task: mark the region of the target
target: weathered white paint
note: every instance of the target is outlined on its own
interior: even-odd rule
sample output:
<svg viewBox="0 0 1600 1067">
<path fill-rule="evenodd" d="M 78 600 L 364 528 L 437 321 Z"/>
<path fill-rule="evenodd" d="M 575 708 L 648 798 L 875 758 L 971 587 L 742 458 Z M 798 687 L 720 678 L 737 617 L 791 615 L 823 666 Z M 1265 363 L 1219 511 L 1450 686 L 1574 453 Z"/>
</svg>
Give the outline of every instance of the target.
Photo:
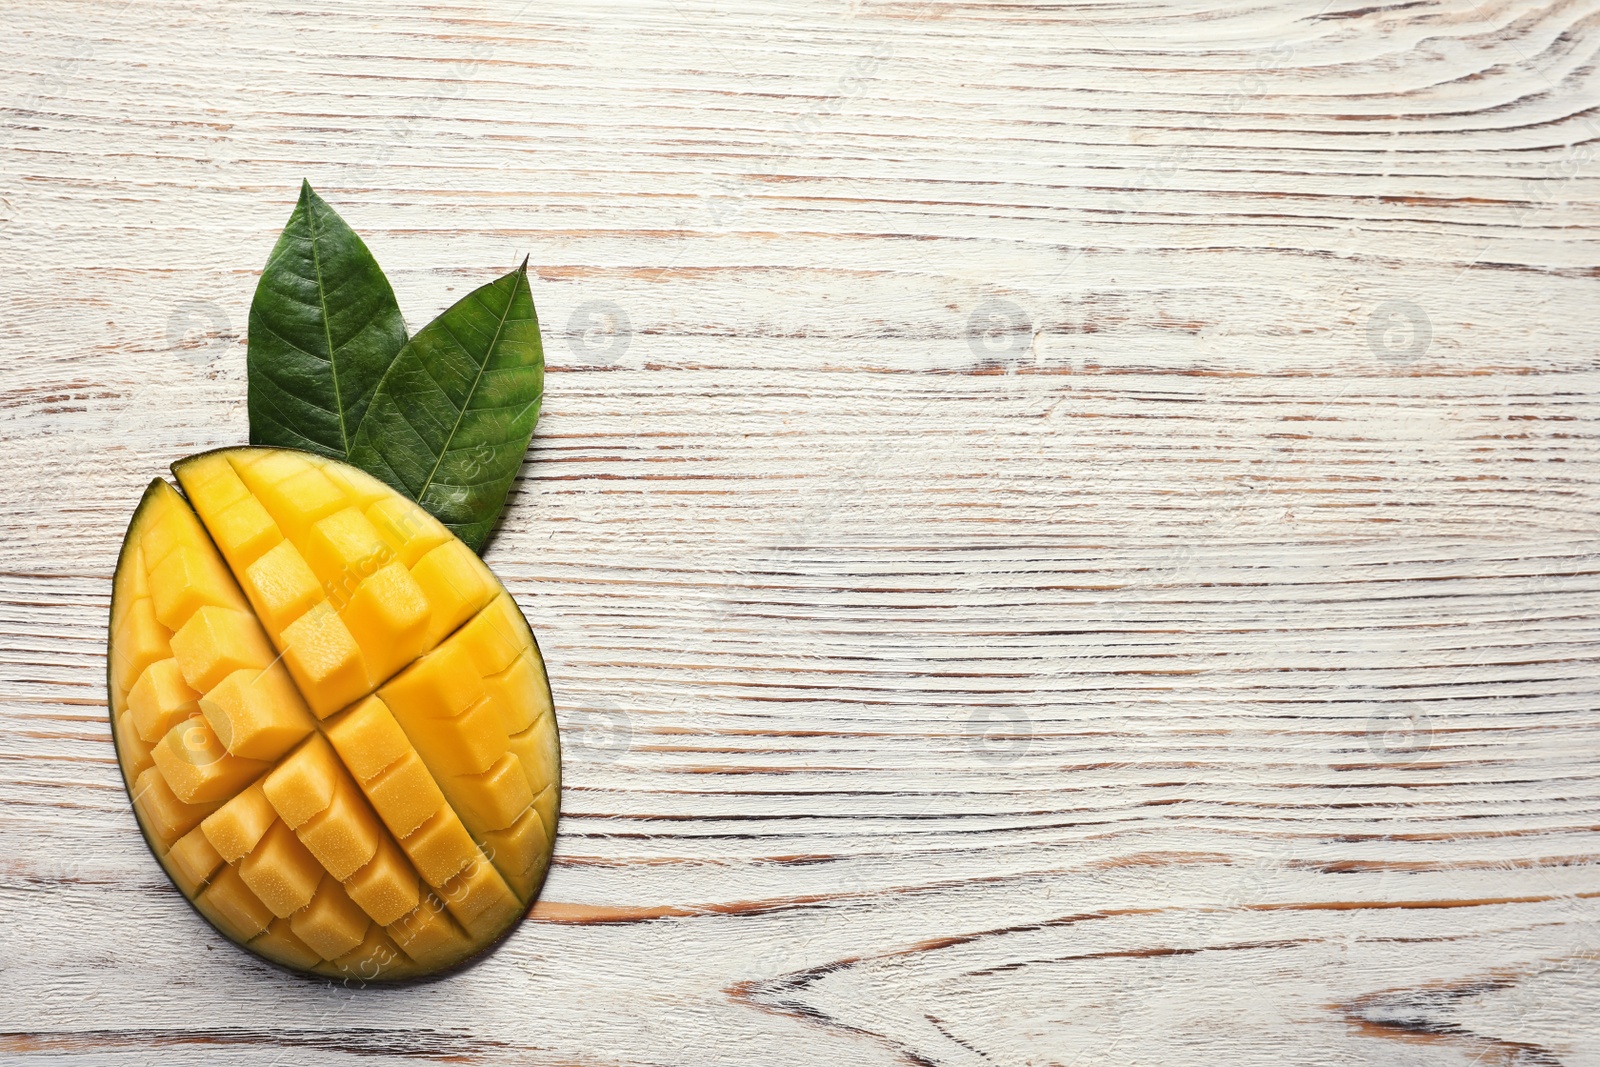
<svg viewBox="0 0 1600 1067">
<path fill-rule="evenodd" d="M 1244 3 L 671 2 L 562 5 L 508 1 L 100 4 L 42 0 L 0 11 L 0 209 L 3 213 L 0 608 L 0 1060 L 102 1063 L 372 1063 L 372 1054 L 532 1064 L 1600 1064 L 1600 758 L 1597 754 L 1597 199 L 1597 0 Z M 276 974 L 216 938 L 182 903 L 140 844 L 116 773 L 103 711 L 103 622 L 114 549 L 143 484 L 184 453 L 245 439 L 243 353 L 249 295 L 303 174 L 358 227 L 391 274 L 412 327 L 531 252 L 551 367 L 546 416 L 491 556 L 543 640 L 566 730 L 566 797 L 557 866 L 531 921 L 481 967 L 420 988 L 352 991 Z"/>
</svg>

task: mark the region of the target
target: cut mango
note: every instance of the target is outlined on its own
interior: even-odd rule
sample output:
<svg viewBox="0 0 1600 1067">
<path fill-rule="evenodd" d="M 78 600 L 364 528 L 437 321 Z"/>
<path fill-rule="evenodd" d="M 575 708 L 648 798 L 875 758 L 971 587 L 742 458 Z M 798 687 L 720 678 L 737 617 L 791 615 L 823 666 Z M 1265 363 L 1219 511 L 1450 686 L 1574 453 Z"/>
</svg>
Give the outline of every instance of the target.
<svg viewBox="0 0 1600 1067">
<path fill-rule="evenodd" d="M 542 659 L 517 605 L 478 558 L 424 510 L 363 472 L 309 454 L 273 449 L 230 449 L 191 458 L 174 467 L 187 499 L 165 482 L 152 483 L 134 516 L 114 575 L 108 669 L 113 735 L 139 824 L 175 884 L 218 929 L 259 956 L 292 969 L 361 980 L 409 977 L 457 965 L 503 936 L 529 907 L 548 869 L 559 790 L 559 754 Z"/>
<path fill-rule="evenodd" d="M 419 878 L 398 848 L 387 838 L 382 838 L 374 857 L 344 882 L 348 895 L 377 923 L 388 926 L 416 908 L 420 900 Z"/>
<path fill-rule="evenodd" d="M 212 847 L 225 862 L 235 863 L 255 848 L 271 826 L 278 820 L 277 814 L 267 799 L 260 785 L 256 784 L 238 793 L 200 823 L 200 829 Z"/>
<path fill-rule="evenodd" d="M 276 916 L 287 919 L 309 903 L 324 873 L 318 862 L 282 822 L 274 822 L 254 849 L 240 861 L 239 868 L 242 879 Z"/>
<path fill-rule="evenodd" d="M 450 917 L 444 905 L 433 893 L 427 893 L 417 908 L 388 927 L 387 931 L 396 945 L 422 969 L 435 969 L 461 957 L 471 940 Z"/>
<path fill-rule="evenodd" d="M 480 859 L 481 854 L 476 844 L 455 812 L 446 807 L 401 841 L 401 845 L 425 881 L 433 887 L 443 886 L 460 871 Z"/>
<path fill-rule="evenodd" d="M 368 506 L 365 513 L 389 548 L 408 568 L 413 568 L 423 556 L 436 547 L 449 541 L 452 535 L 440 523 L 412 501 L 392 493 Z"/>
<path fill-rule="evenodd" d="M 314 573 L 294 545 L 286 540 L 281 540 L 244 568 L 242 583 L 254 608 L 269 634 L 278 639 L 284 628 L 305 614 L 323 598 L 323 591 Z"/>
<path fill-rule="evenodd" d="M 281 532 L 258 500 L 249 495 L 225 507 L 216 515 L 211 528 L 212 536 L 235 571 L 245 570 L 265 553 L 283 540 Z"/>
<path fill-rule="evenodd" d="M 167 856 L 167 866 L 180 890 L 192 899 L 225 862 L 201 830 L 197 828 L 188 832 L 173 845 Z"/>
<path fill-rule="evenodd" d="M 186 683 L 173 657 L 152 662 L 142 673 L 128 694 L 127 706 L 140 737 L 153 745 L 174 725 L 199 712 L 199 694 Z"/>
<path fill-rule="evenodd" d="M 304 943 L 324 959 L 333 960 L 352 950 L 362 942 L 371 920 L 349 897 L 340 884 L 330 876 L 325 876 L 309 905 L 291 917 L 290 924 L 293 931 Z"/>
<path fill-rule="evenodd" d="M 215 803 L 188 804 L 178 798 L 163 777 L 158 767 L 150 765 L 131 783 L 130 794 L 134 808 L 154 845 L 160 846 L 157 854 L 197 825 L 219 805 Z"/>
<path fill-rule="evenodd" d="M 195 690 L 205 692 L 213 688 L 227 676 L 238 670 L 250 668 L 263 669 L 276 659 L 267 643 L 256 618 L 244 611 L 208 605 L 199 608 L 171 638 L 171 648 L 186 683 Z"/>
<path fill-rule="evenodd" d="M 150 575 L 153 606 L 158 620 L 168 629 L 176 631 L 199 608 L 207 605 L 243 611 L 248 608 L 231 575 L 214 554 L 194 545 L 181 545 L 176 547 Z"/>
<path fill-rule="evenodd" d="M 445 799 L 434 779 L 415 752 L 409 750 L 401 759 L 363 786 L 370 801 L 392 834 L 400 838 L 406 837 L 445 807 Z"/>
<path fill-rule="evenodd" d="M 125 709 L 117 715 L 114 736 L 123 763 L 134 776 L 153 764 L 152 746 L 141 737 L 134 723 L 133 714 Z"/>
<path fill-rule="evenodd" d="M 321 962 L 321 957 L 295 935 L 289 921 L 278 917 L 259 935 L 247 944 L 250 949 L 270 960 L 283 966 L 298 970 L 311 970 Z"/>
<path fill-rule="evenodd" d="M 523 899 L 528 899 L 543 878 L 550 853 L 548 837 L 537 809 L 530 805 L 508 828 L 486 834 L 485 854 L 502 872 L 508 884 Z"/>
<path fill-rule="evenodd" d="M 325 740 L 319 736 L 315 736 L 270 773 L 263 782 L 263 792 L 277 813 L 292 828 L 297 828 L 329 807 L 338 784 L 340 772 L 338 763 Z"/>
<path fill-rule="evenodd" d="M 480 834 L 509 827 L 532 804 L 533 794 L 518 758 L 508 752 L 480 774 L 459 776 L 454 783 L 454 790 L 466 824 L 480 828 Z"/>
<path fill-rule="evenodd" d="M 411 751 L 411 744 L 381 699 L 375 696 L 366 699 L 338 719 L 327 724 L 326 734 L 347 767 L 363 782 L 377 776 Z"/>
<path fill-rule="evenodd" d="M 170 656 L 172 633 L 157 620 L 151 600 L 147 597 L 129 606 L 112 640 L 111 663 L 116 685 L 125 693 L 132 688 L 136 680 L 152 663 Z"/>
<path fill-rule="evenodd" d="M 230 756 L 204 716 L 195 716 L 173 726 L 153 749 L 155 766 L 176 796 L 186 804 L 196 804 L 225 801 L 265 773 L 269 764 Z"/>
<path fill-rule="evenodd" d="M 274 917 L 270 909 L 245 883 L 237 869 L 226 865 L 195 900 L 196 907 L 224 934 L 241 943 L 249 940 L 268 928 Z"/>
<path fill-rule="evenodd" d="M 347 626 L 325 599 L 285 628 L 280 639 L 284 660 L 318 717 L 325 717 L 372 691 L 360 650 Z"/>
<path fill-rule="evenodd" d="M 281 665 L 274 663 L 264 670 L 244 669 L 230 674 L 199 701 L 199 707 L 230 755 L 256 760 L 276 760 L 315 729 L 314 721 Z"/>
<path fill-rule="evenodd" d="M 382 827 L 365 802 L 348 782 L 341 776 L 328 807 L 297 827 L 295 831 L 328 872 L 342 882 L 372 859 L 383 836 Z"/>
</svg>

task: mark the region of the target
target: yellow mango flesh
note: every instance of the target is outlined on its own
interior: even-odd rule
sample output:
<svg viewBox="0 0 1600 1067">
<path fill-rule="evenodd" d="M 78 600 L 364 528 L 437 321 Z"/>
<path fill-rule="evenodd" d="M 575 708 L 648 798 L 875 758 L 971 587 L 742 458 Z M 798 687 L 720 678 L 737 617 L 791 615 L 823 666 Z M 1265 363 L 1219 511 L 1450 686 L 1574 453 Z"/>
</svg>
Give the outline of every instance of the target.
<svg viewBox="0 0 1600 1067">
<path fill-rule="evenodd" d="M 175 884 L 220 931 L 258 955 L 291 969 L 362 981 L 411 977 L 451 967 L 501 938 L 530 906 L 548 869 L 559 797 L 559 747 L 543 661 L 516 603 L 477 557 L 421 508 L 371 477 L 343 464 L 291 450 L 244 448 L 207 453 L 174 465 L 183 494 L 165 481 L 152 482 L 130 525 L 114 580 L 107 665 L 113 736 L 140 827 Z"/>
</svg>

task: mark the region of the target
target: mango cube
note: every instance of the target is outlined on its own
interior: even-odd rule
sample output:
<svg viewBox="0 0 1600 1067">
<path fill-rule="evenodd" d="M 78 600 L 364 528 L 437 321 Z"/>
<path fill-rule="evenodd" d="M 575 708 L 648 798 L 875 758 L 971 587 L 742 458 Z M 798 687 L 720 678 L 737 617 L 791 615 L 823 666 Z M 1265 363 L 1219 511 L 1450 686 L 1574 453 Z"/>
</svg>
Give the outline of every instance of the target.
<svg viewBox="0 0 1600 1067">
<path fill-rule="evenodd" d="M 485 860 L 470 865 L 436 891 L 462 927 L 470 933 L 480 934 L 502 927 L 522 910 L 522 906 L 495 868 Z"/>
<path fill-rule="evenodd" d="M 380 696 L 403 722 L 411 718 L 452 719 L 481 700 L 485 693 L 484 684 L 470 657 L 458 643 L 451 641 L 423 657 L 382 687 Z"/>
<path fill-rule="evenodd" d="M 186 464 L 183 481 L 184 488 L 197 510 L 206 516 L 209 525 L 210 517 L 240 500 L 251 498 L 249 491 L 239 478 L 225 453 L 215 452 L 194 457 Z"/>
<path fill-rule="evenodd" d="M 452 535 L 435 519 L 414 503 L 392 493 L 368 506 L 365 513 L 388 547 L 408 569 L 414 567 L 425 554 L 450 540 Z"/>
<path fill-rule="evenodd" d="M 380 697 L 374 696 L 367 698 L 343 715 L 327 724 L 325 732 L 344 763 L 360 782 L 371 779 L 413 750 L 411 744 Z"/>
<path fill-rule="evenodd" d="M 152 602 L 148 597 L 130 604 L 113 636 L 110 656 L 116 685 L 126 693 L 150 664 L 170 656 L 172 633 L 159 623 Z"/>
<path fill-rule="evenodd" d="M 342 775 L 337 759 L 322 736 L 314 736 L 281 763 L 263 780 L 262 791 L 276 812 L 291 828 L 297 829 L 313 817 L 328 809 Z"/>
<path fill-rule="evenodd" d="M 371 691 L 360 650 L 349 630 L 327 602 L 323 601 L 284 629 L 282 639 L 284 661 L 313 711 L 320 718 L 325 718 Z"/>
<path fill-rule="evenodd" d="M 451 540 L 429 551 L 411 569 L 412 576 L 428 598 L 432 612 L 427 637 L 428 645 L 438 644 L 491 599 L 493 578 L 478 558 L 460 540 Z"/>
<path fill-rule="evenodd" d="M 249 942 L 249 948 L 270 960 L 286 967 L 302 970 L 314 968 L 322 958 L 294 934 L 290 922 L 282 918 L 275 918 L 265 931 Z"/>
<path fill-rule="evenodd" d="M 507 828 L 532 804 L 533 794 L 528 780 L 516 756 L 506 753 L 485 771 L 478 774 L 458 776 L 449 783 L 449 795 L 466 825 L 480 838 L 487 832 Z"/>
<path fill-rule="evenodd" d="M 124 710 L 117 715 L 114 733 L 119 760 L 134 776 L 153 764 L 152 746 L 141 737 L 134 723 L 132 712 Z"/>
<path fill-rule="evenodd" d="M 521 899 L 529 899 L 542 881 L 550 854 L 550 842 L 538 812 L 530 805 L 509 827 L 484 834 L 484 853 L 502 874 L 511 888 Z"/>
<path fill-rule="evenodd" d="M 188 832 L 174 843 L 166 857 L 167 865 L 180 889 L 188 897 L 193 898 L 225 862 L 199 827 Z"/>
<path fill-rule="evenodd" d="M 316 522 L 346 505 L 345 497 L 335 484 L 319 469 L 310 468 L 267 487 L 256 490 L 256 494 L 286 536 L 303 543 Z M 250 479 L 247 474 L 244 478 L 248 485 Z"/>
<path fill-rule="evenodd" d="M 269 632 L 276 635 L 323 599 L 323 588 L 294 545 L 289 540 L 280 540 L 245 568 L 243 584 L 258 615 Z"/>
<path fill-rule="evenodd" d="M 186 683 L 192 688 L 201 692 L 210 690 L 229 674 L 244 668 L 264 668 L 276 659 L 255 618 L 246 612 L 213 606 L 198 608 L 171 640 L 171 648 Z"/>
<path fill-rule="evenodd" d="M 217 803 L 188 804 L 180 800 L 165 781 L 158 767 L 151 766 L 139 774 L 131 790 L 132 803 L 143 825 L 163 848 L 168 847 L 178 838 L 191 830 L 217 807 Z"/>
<path fill-rule="evenodd" d="M 376 978 L 387 971 L 401 977 L 410 970 L 406 960 L 383 930 L 375 926 L 371 926 L 361 944 L 332 962 L 335 969 L 346 978 L 365 982 Z"/>
<path fill-rule="evenodd" d="M 392 834 L 400 838 L 406 837 L 445 807 L 445 798 L 436 782 L 413 749 L 407 752 L 401 759 L 363 786 L 370 802 Z"/>
<path fill-rule="evenodd" d="M 298 826 L 296 832 L 301 840 L 327 871 L 342 882 L 370 861 L 384 835 L 380 824 L 354 786 L 341 776 L 335 787 L 331 802 L 325 810 Z"/>
<path fill-rule="evenodd" d="M 282 533 L 256 497 L 247 496 L 213 514 L 207 513 L 207 525 L 214 539 L 232 568 L 237 571 L 246 569 L 267 551 L 282 541 Z"/>
<path fill-rule="evenodd" d="M 323 868 L 283 822 L 275 821 L 257 845 L 239 864 L 239 871 L 243 880 L 277 917 L 287 918 L 309 903 L 324 873 Z"/>
<path fill-rule="evenodd" d="M 525 655 L 530 646 L 528 627 L 510 594 L 502 591 L 485 607 L 464 625 L 453 641 L 460 643 L 471 657 L 480 675 L 487 679 L 506 670 L 519 655 Z"/>
<path fill-rule="evenodd" d="M 376 569 L 372 562 L 388 555 L 388 548 L 372 524 L 357 507 L 346 507 L 312 523 L 305 539 L 304 550 L 307 561 L 332 596 L 334 588 L 344 581 L 352 590 L 365 575 Z"/>
<path fill-rule="evenodd" d="M 209 605 L 243 611 L 247 606 L 231 575 L 215 554 L 195 545 L 177 545 L 151 574 L 152 603 L 158 621 L 169 630 L 177 631 L 199 607 Z"/>
<path fill-rule="evenodd" d="M 539 814 L 548 838 L 553 841 L 559 816 L 559 800 L 560 796 L 559 785 L 552 782 L 536 795 L 533 806 Z"/>
<path fill-rule="evenodd" d="M 542 682 L 543 670 L 535 667 L 531 656 L 522 654 L 516 656 L 503 671 L 485 679 L 484 684 L 505 731 L 509 735 L 520 733 L 532 726 L 538 717 L 552 711 L 549 691 Z"/>
<path fill-rule="evenodd" d="M 214 924 L 230 937 L 238 941 L 247 941 L 267 929 L 274 917 L 271 911 L 243 881 L 236 868 L 224 866 L 197 898 L 195 902 L 200 911 Z"/>
<path fill-rule="evenodd" d="M 512 737 L 509 743 L 511 751 L 516 754 L 531 786 L 542 789 L 545 784 L 559 781 L 559 747 L 554 718 L 548 715 L 540 718 L 530 729 Z"/>
<path fill-rule="evenodd" d="M 500 724 L 502 719 L 486 698 L 453 719 L 414 718 L 402 713 L 400 706 L 392 704 L 399 720 L 413 739 L 429 768 L 436 776 L 442 778 L 483 772 L 508 751 L 509 742 Z"/>
<path fill-rule="evenodd" d="M 338 612 L 360 648 L 367 664 L 367 676 L 376 679 L 386 678 L 407 665 L 426 649 L 425 639 L 430 615 L 428 599 L 402 564 L 397 559 L 381 567 L 361 581 Z"/>
<path fill-rule="evenodd" d="M 336 959 L 360 945 L 371 923 L 364 911 L 351 900 L 338 881 L 329 876 L 324 876 L 309 905 L 289 919 L 292 931 L 305 944 L 325 960 Z"/>
<path fill-rule="evenodd" d="M 183 514 L 187 509 L 163 493 L 157 514 L 143 530 L 140 542 L 144 565 L 148 573 L 154 571 L 172 550 L 181 545 L 193 543 L 193 515 Z"/>
<path fill-rule="evenodd" d="M 238 474 L 252 493 L 260 498 L 264 490 L 314 467 L 311 454 L 290 450 L 266 449 L 249 449 L 231 452 L 226 455 Z"/>
<path fill-rule="evenodd" d="M 170 657 L 150 663 L 128 693 L 127 706 L 140 737 L 151 743 L 158 741 L 175 724 L 199 712 L 199 694 L 185 682 L 176 659 Z"/>
<path fill-rule="evenodd" d="M 229 675 L 199 701 L 200 709 L 227 751 L 233 755 L 256 760 L 275 760 L 316 729 L 314 720 L 281 664 L 274 663 L 264 670 L 244 669 Z"/>
<path fill-rule="evenodd" d="M 402 848 L 424 880 L 432 887 L 440 887 L 470 864 L 480 861 L 482 854 L 455 812 L 446 808 L 400 842 Z"/>
<path fill-rule="evenodd" d="M 416 908 L 421 897 L 418 877 L 397 846 L 384 837 L 372 859 L 345 882 L 346 892 L 377 924 L 386 925 L 396 921 Z"/>
<path fill-rule="evenodd" d="M 270 765 L 259 761 L 243 759 L 229 755 L 205 718 L 197 715 L 173 726 L 153 748 L 154 763 L 175 795 L 188 805 L 224 801 L 264 774 Z"/>
<path fill-rule="evenodd" d="M 424 896 L 416 909 L 387 927 L 388 934 L 406 955 L 419 965 L 426 968 L 446 966 L 459 960 L 471 949 L 472 943 L 450 916 L 443 903 L 430 892 Z"/>
<path fill-rule="evenodd" d="M 256 848 L 271 826 L 278 821 L 278 816 L 265 795 L 259 782 L 232 797 L 200 823 L 200 831 L 224 862 L 235 863 Z"/>
</svg>

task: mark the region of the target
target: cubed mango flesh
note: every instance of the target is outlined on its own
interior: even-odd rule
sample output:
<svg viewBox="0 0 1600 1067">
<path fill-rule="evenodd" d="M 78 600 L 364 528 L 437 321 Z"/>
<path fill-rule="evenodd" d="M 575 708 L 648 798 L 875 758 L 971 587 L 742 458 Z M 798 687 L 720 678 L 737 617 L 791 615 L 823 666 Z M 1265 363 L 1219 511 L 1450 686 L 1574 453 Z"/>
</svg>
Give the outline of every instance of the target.
<svg viewBox="0 0 1600 1067">
<path fill-rule="evenodd" d="M 372 859 L 348 878 L 344 884 L 349 896 L 377 923 L 385 926 L 396 921 L 416 908 L 420 900 L 420 886 L 417 874 L 398 847 L 388 838 L 381 838 L 377 850 Z"/>
<path fill-rule="evenodd" d="M 325 732 L 341 758 L 357 779 L 364 782 L 378 775 L 411 751 L 411 744 L 381 699 L 372 695 L 326 725 Z"/>
<path fill-rule="evenodd" d="M 259 761 L 230 756 L 205 717 L 197 715 L 174 725 L 153 748 L 154 764 L 170 788 L 186 804 L 195 804 L 225 801 L 266 772 L 270 765 Z"/>
<path fill-rule="evenodd" d="M 128 694 L 127 706 L 140 737 L 153 745 L 175 724 L 199 712 L 199 693 L 186 684 L 175 658 L 170 657 L 152 662 L 142 673 Z"/>
<path fill-rule="evenodd" d="M 324 873 L 323 868 L 282 820 L 274 822 L 260 841 L 238 864 L 241 877 L 254 893 L 280 918 L 288 918 L 309 903 Z"/>
<path fill-rule="evenodd" d="M 245 611 L 209 605 L 199 608 L 171 637 L 171 648 L 186 684 L 202 693 L 211 690 L 228 675 L 240 669 L 266 667 L 276 659 L 255 617 Z"/>
<path fill-rule="evenodd" d="M 349 630 L 328 601 L 324 600 L 283 629 L 281 640 L 284 661 L 318 718 L 324 718 L 372 691 L 360 649 Z"/>
<path fill-rule="evenodd" d="M 198 701 L 199 708 L 230 755 L 257 760 L 275 760 L 315 730 L 314 720 L 280 663 L 273 663 L 263 670 L 243 669 L 230 674 Z"/>
<path fill-rule="evenodd" d="M 113 582 L 108 668 L 112 733 L 139 825 L 179 890 L 225 935 L 264 958 L 292 969 L 361 980 L 409 977 L 459 964 L 505 934 L 533 902 L 549 865 L 560 767 L 542 659 L 517 606 L 478 558 L 423 509 L 363 472 L 308 454 L 276 449 L 230 449 L 195 457 L 174 467 L 187 498 L 165 482 L 152 483 L 133 518 Z"/>
<path fill-rule="evenodd" d="M 278 816 L 262 790 L 260 783 L 256 783 L 236 794 L 200 823 L 200 830 L 223 861 L 236 863 L 255 848 L 270 827 L 278 820 Z"/>
<path fill-rule="evenodd" d="M 461 957 L 464 947 L 470 943 L 470 939 L 451 918 L 445 905 L 432 892 L 425 894 L 416 909 L 387 927 L 387 931 L 396 945 L 421 968 L 432 969 Z"/>
<path fill-rule="evenodd" d="M 188 897 L 193 898 L 225 862 L 200 828 L 195 828 L 177 840 L 167 854 L 166 864 L 180 890 Z"/>
<path fill-rule="evenodd" d="M 251 950 L 276 963 L 294 970 L 311 970 L 321 962 L 321 957 L 295 935 L 289 921 L 276 917 L 266 930 L 247 944 Z"/>
<path fill-rule="evenodd" d="M 245 570 L 265 553 L 283 540 L 281 531 L 257 499 L 249 495 L 221 509 L 210 525 L 210 532 L 234 571 Z"/>
<path fill-rule="evenodd" d="M 324 598 L 323 590 L 315 575 L 292 542 L 285 539 L 277 542 L 245 568 L 242 584 L 267 632 L 275 637 Z"/>
<path fill-rule="evenodd" d="M 350 951 L 362 942 L 371 923 L 369 917 L 351 899 L 338 881 L 325 874 L 309 905 L 290 918 L 291 929 L 304 943 L 324 959 L 332 960 Z"/>
<path fill-rule="evenodd" d="M 240 942 L 248 941 L 267 929 L 274 917 L 270 909 L 250 888 L 243 880 L 237 868 L 224 865 L 203 891 L 195 899 L 196 906 L 210 921 L 229 937 Z"/>
</svg>

